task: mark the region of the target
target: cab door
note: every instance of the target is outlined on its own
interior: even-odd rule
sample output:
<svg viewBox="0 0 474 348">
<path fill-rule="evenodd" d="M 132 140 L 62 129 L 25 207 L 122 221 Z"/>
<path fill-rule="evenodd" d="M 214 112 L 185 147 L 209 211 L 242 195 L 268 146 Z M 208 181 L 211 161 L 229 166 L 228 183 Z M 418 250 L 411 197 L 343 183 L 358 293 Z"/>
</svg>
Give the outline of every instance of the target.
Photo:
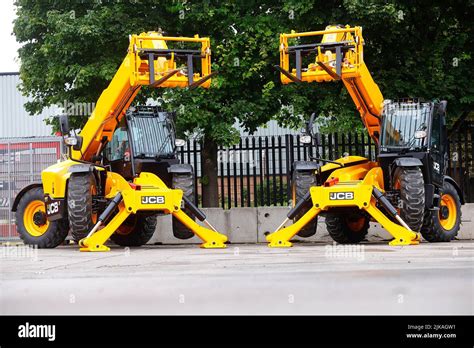
<svg viewBox="0 0 474 348">
<path fill-rule="evenodd" d="M 447 166 L 448 158 L 447 150 L 447 140 L 446 131 L 445 114 L 438 109 L 436 109 L 433 114 L 430 138 L 430 161 L 433 185 L 434 184 L 442 188 L 444 175 Z"/>
<path fill-rule="evenodd" d="M 118 125 L 113 134 L 111 141 L 106 144 L 105 151 L 105 155 L 106 163 L 110 165 L 112 171 L 121 175 L 127 179 L 133 178 L 132 158 L 130 144 L 130 136 L 127 123 L 124 117 Z"/>
</svg>

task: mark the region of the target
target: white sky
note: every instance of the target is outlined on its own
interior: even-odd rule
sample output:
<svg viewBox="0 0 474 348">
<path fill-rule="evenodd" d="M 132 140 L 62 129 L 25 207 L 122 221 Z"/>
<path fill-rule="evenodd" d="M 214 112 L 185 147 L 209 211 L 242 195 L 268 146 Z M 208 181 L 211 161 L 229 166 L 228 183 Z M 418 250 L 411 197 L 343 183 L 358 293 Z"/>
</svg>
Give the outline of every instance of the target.
<svg viewBox="0 0 474 348">
<path fill-rule="evenodd" d="M 16 41 L 15 37 L 12 35 L 13 27 L 13 21 L 15 17 L 15 8 L 13 4 L 14 0 L 0 0 L 0 42 L 3 48 L 0 54 L 0 72 L 19 72 L 19 63 L 17 51 L 20 45 Z"/>
</svg>

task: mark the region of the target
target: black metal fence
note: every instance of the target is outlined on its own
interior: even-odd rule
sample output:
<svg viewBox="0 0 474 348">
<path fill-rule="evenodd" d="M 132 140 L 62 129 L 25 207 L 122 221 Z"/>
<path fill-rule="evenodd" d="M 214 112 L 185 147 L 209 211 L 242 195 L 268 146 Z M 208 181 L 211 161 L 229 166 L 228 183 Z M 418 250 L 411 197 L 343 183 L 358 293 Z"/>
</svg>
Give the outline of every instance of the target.
<svg viewBox="0 0 474 348">
<path fill-rule="evenodd" d="M 448 168 L 448 175 L 454 178 L 461 188 L 464 193 L 465 200 L 470 203 L 474 203 L 474 122 L 466 122 L 462 128 L 450 135 L 448 146 L 450 157 L 449 155 Z"/>
<path fill-rule="evenodd" d="M 290 194 L 290 171 L 293 161 L 307 160 L 318 152 L 320 157 L 333 160 L 347 154 L 363 156 L 375 161 L 376 155 L 376 146 L 366 132 L 355 132 L 347 134 L 318 134 L 318 148 L 315 140 L 311 147 L 301 144 L 299 135 L 268 136 L 254 137 L 243 137 L 238 145 L 227 148 L 220 147 L 218 154 L 218 178 L 219 202 L 220 206 L 227 209 L 233 207 L 249 207 L 277 205 L 285 206 L 289 204 Z M 449 144 L 449 168 L 448 172 L 460 185 L 468 202 L 474 202 L 474 151 L 473 147 L 474 127 L 470 125 L 451 137 Z M 196 179 L 196 201 L 201 204 L 202 187 L 200 166 L 201 162 L 200 151 L 200 142 L 190 141 L 180 152 L 181 160 L 185 163 L 190 163 L 194 167 Z"/>
</svg>

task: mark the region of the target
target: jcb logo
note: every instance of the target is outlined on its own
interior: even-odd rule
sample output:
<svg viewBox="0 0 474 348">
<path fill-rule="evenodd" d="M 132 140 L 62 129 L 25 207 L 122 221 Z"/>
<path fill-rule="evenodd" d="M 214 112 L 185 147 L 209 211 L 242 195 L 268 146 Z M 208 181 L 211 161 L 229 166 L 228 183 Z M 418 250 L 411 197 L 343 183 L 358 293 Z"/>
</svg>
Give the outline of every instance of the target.
<svg viewBox="0 0 474 348">
<path fill-rule="evenodd" d="M 164 196 L 143 196 L 141 200 L 141 203 L 144 204 L 163 204 L 165 203 L 165 199 Z"/>
<path fill-rule="evenodd" d="M 59 212 L 59 202 L 54 202 L 47 205 L 47 215 L 52 215 L 58 212 Z"/>
<path fill-rule="evenodd" d="M 329 199 L 332 200 L 353 200 L 354 198 L 354 193 L 352 192 L 330 192 Z"/>
</svg>

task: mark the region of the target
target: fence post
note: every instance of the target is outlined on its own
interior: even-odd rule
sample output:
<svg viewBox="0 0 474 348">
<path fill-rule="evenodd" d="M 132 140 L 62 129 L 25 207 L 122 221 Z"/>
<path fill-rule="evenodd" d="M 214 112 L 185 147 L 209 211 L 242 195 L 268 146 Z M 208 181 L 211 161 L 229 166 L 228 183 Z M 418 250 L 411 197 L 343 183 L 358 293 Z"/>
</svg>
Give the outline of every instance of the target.
<svg viewBox="0 0 474 348">
<path fill-rule="evenodd" d="M 255 164 L 253 168 L 253 188 L 254 206 L 256 207 L 258 206 L 257 177 L 257 166 L 258 166 L 257 161 L 257 156 L 255 156 Z M 255 137 L 252 137 L 252 149 L 253 157 L 255 154 L 256 144 Z M 258 157 L 260 160 L 260 154 L 258 151 Z M 260 162 L 258 162 L 258 163 L 262 163 Z"/>
<path fill-rule="evenodd" d="M 258 137 L 258 151 L 260 154 L 260 196 L 262 200 L 262 205 L 265 205 L 265 193 L 264 189 L 263 184 L 265 181 L 266 170 L 265 165 L 265 155 L 262 144 L 262 137 Z"/>
<path fill-rule="evenodd" d="M 471 123 L 469 129 L 470 127 L 470 134 L 471 138 L 470 142 L 471 148 L 471 155 L 470 164 L 473 168 L 474 170 L 474 123 Z M 469 174 L 468 181 L 469 179 L 468 188 L 468 195 L 467 199 L 470 203 L 474 201 L 474 188 L 470 188 L 471 183 L 474 183 L 474 179 L 472 180 L 471 181 L 471 177 Z M 466 149 L 466 154 L 468 150 L 469 149 Z M 468 167 L 468 173 L 470 172 Z M 474 173 L 470 173 L 473 175 L 474 177 Z"/>
<path fill-rule="evenodd" d="M 11 186 L 11 169 L 10 165 L 11 157 L 11 144 L 9 140 L 7 143 L 7 171 L 9 180 L 8 185 L 8 214 L 7 212 L 8 220 L 8 237 L 12 239 L 12 227 L 11 223 L 12 219 L 11 212 L 12 203 Z"/>
<path fill-rule="evenodd" d="M 194 165 L 193 167 L 194 171 L 195 191 L 195 201 L 197 206 L 201 205 L 200 204 L 199 199 L 199 190 L 198 171 L 198 167 L 197 162 L 198 164 L 197 157 L 197 143 L 195 139 L 193 139 L 193 155 Z"/>
<path fill-rule="evenodd" d="M 220 154 L 219 159 L 220 157 L 220 162 L 219 166 L 220 172 L 220 184 L 221 202 L 222 208 L 225 209 L 225 181 L 224 162 L 224 152 L 223 148 L 219 145 L 218 150 Z"/>
<path fill-rule="evenodd" d="M 288 202 L 291 198 L 291 188 L 290 190 L 291 184 L 291 176 L 292 164 L 294 161 L 294 153 L 293 140 L 293 136 L 289 134 L 288 133 L 285 137 L 285 146 L 287 155 L 286 156 L 286 172 L 287 178 L 287 200 Z"/>
<path fill-rule="evenodd" d="M 252 152 L 249 148 L 249 140 L 247 136 L 245 139 L 245 147 L 247 154 L 246 172 L 247 182 L 247 207 L 251 207 L 251 193 L 250 174 L 250 170 L 251 160 L 253 163 L 253 149 Z M 252 164 L 255 165 L 255 163 Z"/>
<path fill-rule="evenodd" d="M 238 200 L 237 196 L 238 192 L 237 181 L 237 171 L 236 154 L 236 147 L 234 144 L 232 147 L 232 152 L 233 168 L 233 178 L 234 198 L 234 206 L 237 207 L 238 205 Z"/>
</svg>

